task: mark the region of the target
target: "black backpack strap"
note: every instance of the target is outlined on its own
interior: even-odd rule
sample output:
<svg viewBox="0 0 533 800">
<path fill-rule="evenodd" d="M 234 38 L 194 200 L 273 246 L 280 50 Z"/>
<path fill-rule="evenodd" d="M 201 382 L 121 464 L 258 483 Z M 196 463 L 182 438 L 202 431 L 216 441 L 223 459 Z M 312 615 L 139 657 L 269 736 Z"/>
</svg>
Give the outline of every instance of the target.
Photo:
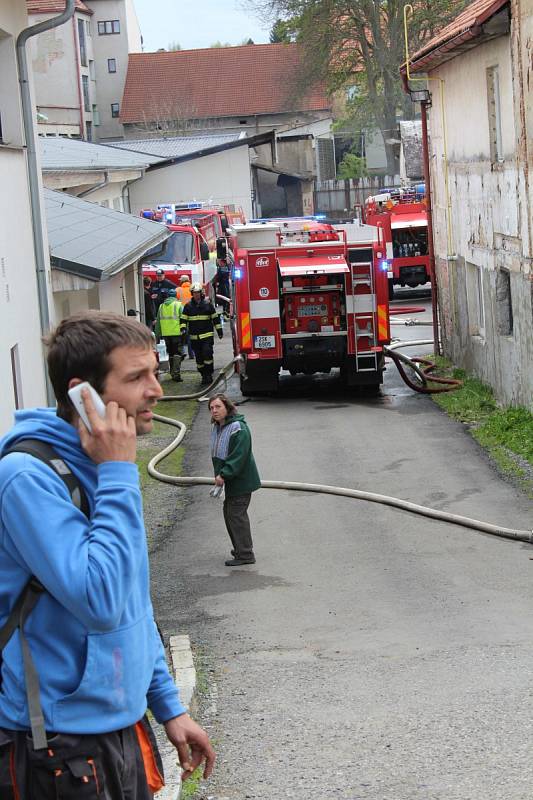
<svg viewBox="0 0 533 800">
<path fill-rule="evenodd" d="M 66 463 L 57 453 L 52 445 L 47 442 L 36 439 L 22 439 L 12 446 L 5 449 L 2 454 L 2 457 L 14 452 L 29 454 L 42 461 L 52 468 L 65 484 L 68 490 L 74 505 L 78 508 L 89 518 L 90 513 L 89 504 L 84 490 L 79 481 Z"/>
<path fill-rule="evenodd" d="M 48 747 L 40 696 L 40 689 L 38 675 L 24 631 L 24 624 L 45 589 L 38 579 L 32 576 L 18 597 L 8 619 L 0 630 L 0 655 L 16 629 L 18 628 L 21 641 L 28 706 L 34 749 L 40 749 Z M 38 439 L 24 439 L 3 451 L 2 457 L 13 452 L 25 453 L 34 456 L 51 467 L 66 485 L 74 505 L 88 517 L 90 512 L 86 493 L 78 480 L 65 462 L 56 452 L 52 445 Z"/>
</svg>

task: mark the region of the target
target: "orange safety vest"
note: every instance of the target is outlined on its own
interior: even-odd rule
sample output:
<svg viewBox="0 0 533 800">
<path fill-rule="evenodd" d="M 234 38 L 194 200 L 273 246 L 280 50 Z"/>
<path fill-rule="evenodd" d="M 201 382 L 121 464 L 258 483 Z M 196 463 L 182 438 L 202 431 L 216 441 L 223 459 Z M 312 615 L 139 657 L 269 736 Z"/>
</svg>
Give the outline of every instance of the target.
<svg viewBox="0 0 533 800">
<path fill-rule="evenodd" d="M 176 296 L 179 301 L 184 305 L 190 301 L 192 297 L 191 290 L 190 291 L 191 283 L 189 282 L 185 282 L 176 288 Z"/>
</svg>

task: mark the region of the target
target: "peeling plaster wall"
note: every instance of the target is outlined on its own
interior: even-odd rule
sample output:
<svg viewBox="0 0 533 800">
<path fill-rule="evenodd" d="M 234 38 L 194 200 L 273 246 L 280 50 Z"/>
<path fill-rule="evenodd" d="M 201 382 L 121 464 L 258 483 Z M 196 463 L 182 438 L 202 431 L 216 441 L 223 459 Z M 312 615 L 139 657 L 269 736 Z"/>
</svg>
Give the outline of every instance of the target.
<svg viewBox="0 0 533 800">
<path fill-rule="evenodd" d="M 530 44 L 532 19 L 526 15 L 521 29 L 513 22 L 512 33 L 480 45 L 435 69 L 430 77 L 443 79 L 448 153 L 449 213 L 446 189 L 443 129 L 438 83 L 431 81 L 433 104 L 430 115 L 430 148 L 434 217 L 436 265 L 444 350 L 453 360 L 493 387 L 496 397 L 505 404 L 533 405 L 533 381 L 532 288 L 530 272 L 531 240 L 531 207 L 527 165 L 528 160 L 526 131 L 533 135 L 532 96 L 522 94 L 523 76 L 521 63 L 529 84 Z M 501 162 L 491 163 L 487 69 L 495 66 L 499 69 L 502 156 Z M 485 328 L 478 334 L 472 332 L 472 300 L 468 301 L 467 278 L 468 264 L 480 267 Z M 496 292 L 499 269 L 508 270 L 512 303 L 513 331 L 508 336 L 501 333 L 502 284 L 500 279 L 498 299 Z"/>
</svg>

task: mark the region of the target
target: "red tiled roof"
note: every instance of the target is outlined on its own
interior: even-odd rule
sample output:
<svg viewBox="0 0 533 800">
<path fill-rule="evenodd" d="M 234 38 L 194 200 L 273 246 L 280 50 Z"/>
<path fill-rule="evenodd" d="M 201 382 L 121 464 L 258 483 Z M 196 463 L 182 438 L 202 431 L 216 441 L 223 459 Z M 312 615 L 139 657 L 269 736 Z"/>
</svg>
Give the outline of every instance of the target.
<svg viewBox="0 0 533 800">
<path fill-rule="evenodd" d="M 125 123 L 174 118 L 177 114 L 185 119 L 244 116 L 292 111 L 315 111 L 329 109 L 331 105 L 323 86 L 309 87 L 304 97 L 291 101 L 291 83 L 301 63 L 299 45 L 277 43 L 166 52 L 130 54 L 120 118 Z"/>
<path fill-rule="evenodd" d="M 57 12 L 60 13 L 65 10 L 65 0 L 27 0 L 27 10 L 28 14 L 41 14 L 53 12 Z M 93 11 L 87 7 L 82 0 L 76 0 L 76 10 L 84 12 L 92 15 Z"/>
<path fill-rule="evenodd" d="M 441 54 L 452 51 L 462 43 L 479 35 L 483 24 L 507 4 L 510 0 L 474 0 L 450 23 L 413 55 L 411 56 L 410 71 L 414 72 L 426 70 L 433 60 L 437 50 Z"/>
</svg>

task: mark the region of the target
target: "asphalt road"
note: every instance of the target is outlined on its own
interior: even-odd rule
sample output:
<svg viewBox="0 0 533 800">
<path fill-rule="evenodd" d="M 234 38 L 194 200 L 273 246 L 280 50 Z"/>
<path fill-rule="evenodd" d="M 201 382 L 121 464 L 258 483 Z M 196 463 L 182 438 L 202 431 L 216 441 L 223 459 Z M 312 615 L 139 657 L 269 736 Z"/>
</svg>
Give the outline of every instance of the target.
<svg viewBox="0 0 533 800">
<path fill-rule="evenodd" d="M 531 677 L 533 658 L 531 615 L 533 548 L 373 504 L 325 496 L 266 490 L 255 493 L 250 510 L 258 564 L 236 570 L 223 566 L 230 550 L 220 506 L 202 486 L 188 491 L 186 504 L 152 554 L 154 601 L 164 631 L 189 634 L 198 652 L 205 692 L 199 715 L 215 741 L 219 757 L 215 774 L 198 796 L 215 800 L 293 798 L 309 800 L 520 800 L 531 797 L 533 783 Z M 253 399 L 240 406 L 253 431 L 255 456 L 263 479 L 294 480 L 361 488 L 509 526 L 531 528 L 531 502 L 498 476 L 481 450 L 460 424 L 448 419 L 426 396 L 411 393 L 390 365 L 381 395 L 370 399 L 342 389 L 333 375 L 321 379 L 287 378 L 278 398 Z M 208 414 L 202 408 L 188 436 L 187 473 L 210 476 Z M 428 299 L 403 292 L 396 301 L 426 307 L 417 317 L 430 319 Z M 430 338 L 431 329 L 394 327 L 395 337 Z M 228 340 L 215 353 L 219 365 L 229 353 Z"/>
</svg>

